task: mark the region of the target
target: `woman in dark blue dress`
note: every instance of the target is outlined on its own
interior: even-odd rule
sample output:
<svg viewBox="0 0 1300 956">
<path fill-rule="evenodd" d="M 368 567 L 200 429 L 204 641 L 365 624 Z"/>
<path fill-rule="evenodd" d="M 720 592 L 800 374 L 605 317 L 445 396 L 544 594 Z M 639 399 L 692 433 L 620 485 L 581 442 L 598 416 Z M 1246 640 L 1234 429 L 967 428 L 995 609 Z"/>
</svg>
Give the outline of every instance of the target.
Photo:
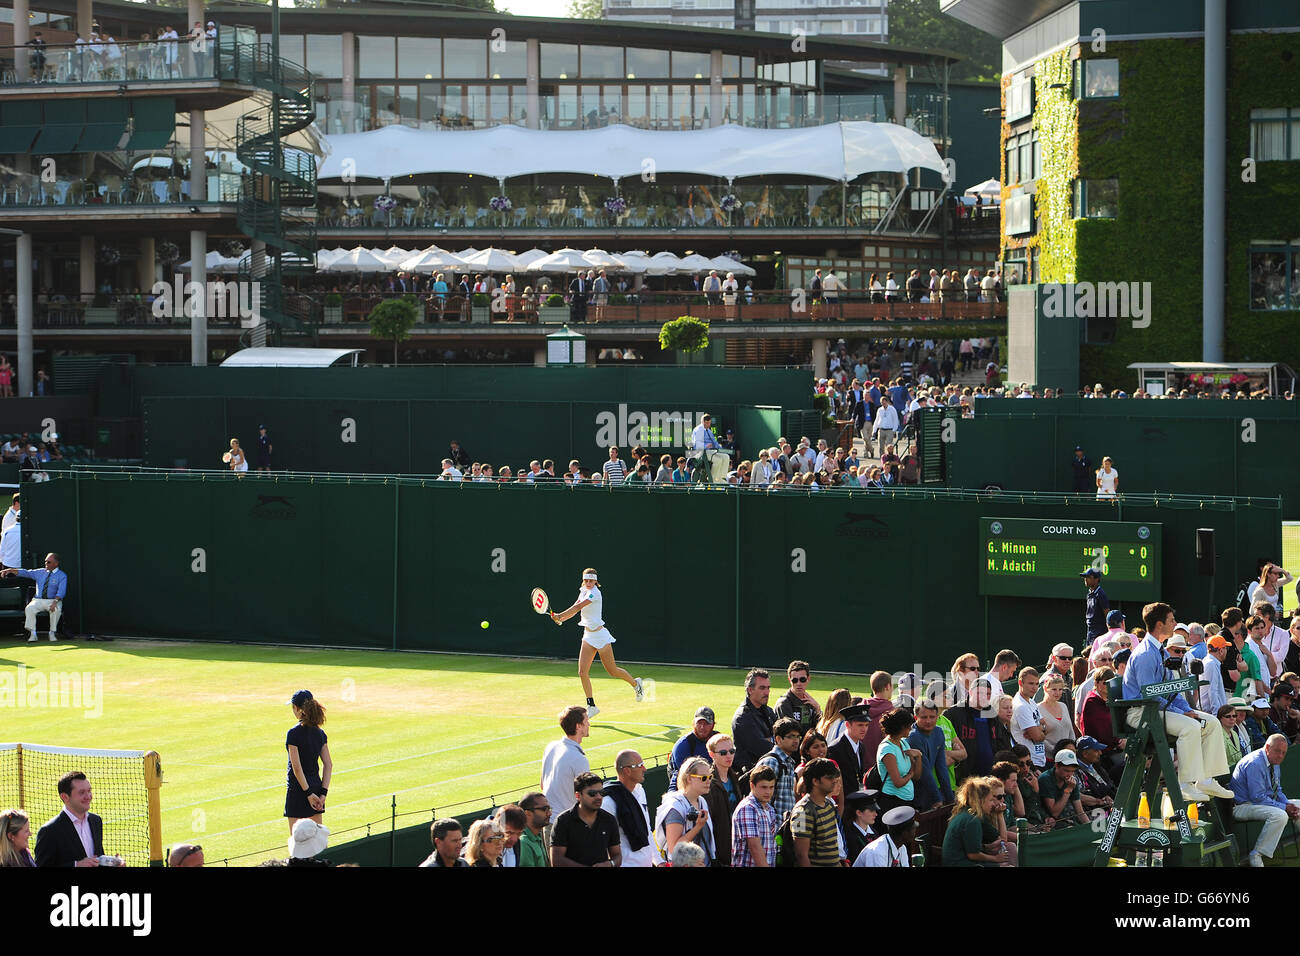
<svg viewBox="0 0 1300 956">
<path fill-rule="evenodd" d="M 298 820 L 306 818 L 321 824 L 332 771 L 332 762 L 329 754 L 326 734 L 320 729 L 326 718 L 324 707 L 316 701 L 309 690 L 300 690 L 294 694 L 290 702 L 299 723 L 287 732 L 286 747 L 288 754 L 287 793 L 284 816 L 288 819 L 290 833 Z"/>
</svg>

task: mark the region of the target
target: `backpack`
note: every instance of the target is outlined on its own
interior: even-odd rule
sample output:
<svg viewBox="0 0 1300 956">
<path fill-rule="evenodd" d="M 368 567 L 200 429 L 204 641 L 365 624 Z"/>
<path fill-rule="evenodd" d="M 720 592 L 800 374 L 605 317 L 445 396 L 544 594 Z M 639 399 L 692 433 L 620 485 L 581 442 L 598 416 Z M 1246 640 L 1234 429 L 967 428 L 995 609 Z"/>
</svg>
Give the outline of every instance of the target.
<svg viewBox="0 0 1300 956">
<path fill-rule="evenodd" d="M 754 767 L 750 768 L 736 778 L 736 785 L 738 794 L 737 801 L 749 795 L 751 790 L 750 781 L 750 776 L 759 765 L 757 761 Z M 776 761 L 776 783 L 778 784 L 786 772 L 784 764 L 780 761 Z M 767 756 L 769 754 L 764 754 L 763 757 Z"/>
<path fill-rule="evenodd" d="M 1250 613 L 1252 600 L 1248 593 L 1251 585 L 1257 583 L 1256 579 L 1251 579 L 1242 583 L 1236 596 L 1236 605 L 1241 610 L 1242 614 L 1248 617 Z"/>
<path fill-rule="evenodd" d="M 776 866 L 781 867 L 797 867 L 797 859 L 795 851 L 795 838 L 792 831 L 791 823 L 794 813 L 810 800 L 810 795 L 806 795 L 797 802 L 792 810 L 786 814 L 779 827 L 776 834 L 777 848 Z"/>
</svg>

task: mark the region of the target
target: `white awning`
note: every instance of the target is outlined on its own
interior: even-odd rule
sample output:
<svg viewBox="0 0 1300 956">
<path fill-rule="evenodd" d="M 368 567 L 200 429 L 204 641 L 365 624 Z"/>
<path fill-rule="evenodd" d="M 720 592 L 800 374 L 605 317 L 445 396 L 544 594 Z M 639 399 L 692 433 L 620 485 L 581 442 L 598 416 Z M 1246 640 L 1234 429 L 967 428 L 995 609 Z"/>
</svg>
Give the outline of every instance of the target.
<svg viewBox="0 0 1300 956">
<path fill-rule="evenodd" d="M 839 182 L 872 172 L 905 172 L 918 167 L 942 173 L 945 167 L 932 141 L 905 127 L 891 123 L 844 122 L 796 129 L 756 129 L 730 124 L 703 130 L 681 131 L 644 130 L 622 125 L 582 131 L 542 131 L 507 125 L 472 131 L 421 130 L 395 124 L 369 132 L 328 136 L 329 155 L 320 162 L 318 179 L 340 180 L 345 158 L 356 163 L 349 171 L 355 177 L 384 179 L 435 173 L 474 174 L 497 178 L 564 173 L 592 174 L 613 179 L 641 177 L 646 157 L 653 157 L 655 174 L 682 173 L 730 180 L 765 175 L 807 176 Z"/>
<path fill-rule="evenodd" d="M 345 357 L 352 356 L 352 365 L 356 362 L 355 356 L 361 354 L 362 349 L 292 348 L 262 347 L 249 347 L 234 353 L 221 363 L 221 367 L 330 367 Z"/>
</svg>

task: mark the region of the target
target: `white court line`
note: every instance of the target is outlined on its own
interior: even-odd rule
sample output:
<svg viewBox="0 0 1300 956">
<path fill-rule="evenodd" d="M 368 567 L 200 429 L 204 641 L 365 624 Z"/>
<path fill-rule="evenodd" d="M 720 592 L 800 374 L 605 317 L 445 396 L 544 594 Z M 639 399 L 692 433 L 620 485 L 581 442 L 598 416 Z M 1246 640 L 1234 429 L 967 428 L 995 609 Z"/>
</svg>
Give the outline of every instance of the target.
<svg viewBox="0 0 1300 956">
<path fill-rule="evenodd" d="M 332 810 L 403 794 L 457 782 L 487 775 L 539 764 L 540 760 L 532 760 L 456 778 L 449 778 L 437 783 L 430 783 L 394 791 L 389 791 L 330 806 Z M 265 826 L 272 826 L 278 823 L 282 823 L 282 819 L 263 821 L 228 830 L 218 831 L 204 835 L 206 839 L 214 840 L 220 836 Z M 653 735 L 642 735 L 589 748 L 589 752 L 594 752 L 608 747 L 619 746 L 633 740 L 652 739 Z M 278 787 L 261 789 L 281 789 Z M 248 791 L 249 794 L 261 791 Z M 227 799 L 223 797 L 215 799 Z"/>
</svg>

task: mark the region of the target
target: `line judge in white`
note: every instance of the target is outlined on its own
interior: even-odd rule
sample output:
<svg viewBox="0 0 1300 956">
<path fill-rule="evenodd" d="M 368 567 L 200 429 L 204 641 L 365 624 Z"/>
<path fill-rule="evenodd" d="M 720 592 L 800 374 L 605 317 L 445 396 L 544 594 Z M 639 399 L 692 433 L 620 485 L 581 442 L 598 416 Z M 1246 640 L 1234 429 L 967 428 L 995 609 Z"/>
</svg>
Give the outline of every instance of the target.
<svg viewBox="0 0 1300 956">
<path fill-rule="evenodd" d="M 603 597 L 599 588 L 596 569 L 590 567 L 584 569 L 578 597 L 574 604 L 562 612 L 550 611 L 550 617 L 559 625 L 578 614 L 584 631 L 580 650 L 579 673 L 586 700 L 589 718 L 599 714 L 599 708 L 595 705 L 589 673 L 593 659 L 598 654 L 607 673 L 632 685 L 638 702 L 643 700 L 644 692 L 642 679 L 633 677 L 617 664 L 611 645 L 616 641 L 606 627 L 602 614 Z"/>
</svg>

